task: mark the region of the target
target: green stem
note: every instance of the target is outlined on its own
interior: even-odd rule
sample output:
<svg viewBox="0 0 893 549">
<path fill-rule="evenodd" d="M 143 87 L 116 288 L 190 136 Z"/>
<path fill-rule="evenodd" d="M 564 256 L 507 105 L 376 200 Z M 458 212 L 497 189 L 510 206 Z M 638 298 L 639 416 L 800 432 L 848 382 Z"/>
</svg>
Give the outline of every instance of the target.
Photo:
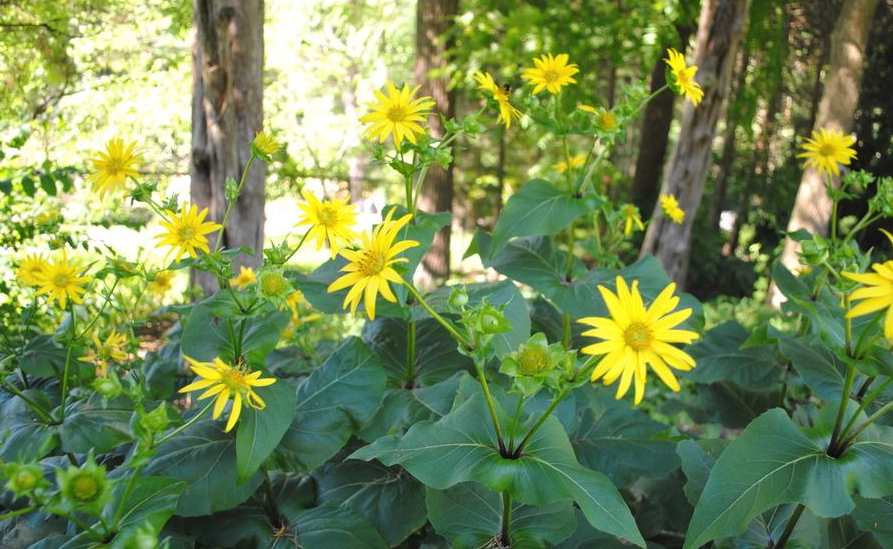
<svg viewBox="0 0 893 549">
<path fill-rule="evenodd" d="M 853 337 L 852 332 L 852 320 L 848 315 L 850 308 L 850 297 L 848 293 L 843 295 L 845 315 L 845 349 L 847 356 L 853 358 L 853 352 L 852 341 Z"/>
<path fill-rule="evenodd" d="M 81 332 L 74 337 L 74 341 L 78 341 L 91 330 L 98 320 L 101 317 L 109 303 L 118 284 L 119 280 L 117 278 L 106 295 L 102 305 L 97 313 L 87 324 Z"/>
<path fill-rule="evenodd" d="M 0 523 L 8 519 L 25 514 L 35 510 L 40 506 L 37 505 L 32 505 L 15 511 L 11 511 L 0 515 Z"/>
<path fill-rule="evenodd" d="M 483 367 L 476 358 L 474 362 L 476 370 L 487 404 L 493 425 L 496 433 L 499 451 L 501 456 L 506 456 L 506 451 L 505 440 L 500 424 L 494 401 L 489 389 L 489 387 Z"/>
<path fill-rule="evenodd" d="M 62 389 L 61 397 L 60 416 L 58 423 L 60 425 L 64 422 L 66 410 L 66 405 L 68 393 L 68 382 L 71 359 L 73 348 L 74 347 L 73 342 L 69 342 L 68 346 L 63 370 Z"/>
<path fill-rule="evenodd" d="M 855 368 L 852 366 L 848 366 L 840 403 L 828 451 L 832 451 L 838 447 L 838 442 L 840 438 L 840 432 L 848 404 L 854 381 L 855 373 Z"/>
<path fill-rule="evenodd" d="M 310 230 L 308 229 L 304 234 L 294 250 L 293 250 L 282 260 L 281 264 L 283 265 L 294 256 L 295 253 L 301 248 L 309 234 Z"/>
<path fill-rule="evenodd" d="M 876 412 L 870 416 L 849 435 L 840 445 L 841 449 L 844 449 L 851 445 L 858 435 L 862 433 L 862 432 L 888 412 L 893 409 L 893 400 L 882 407 Z"/>
<path fill-rule="evenodd" d="M 406 353 L 406 359 L 407 377 L 406 382 L 408 386 L 413 385 L 415 373 L 414 371 L 416 351 L 416 334 L 417 328 L 416 321 L 412 320 L 408 322 Z"/>
<path fill-rule="evenodd" d="M 630 118 L 634 118 L 642 108 L 646 106 L 655 98 L 661 93 L 666 90 L 669 89 L 670 85 L 666 84 L 651 94 L 630 114 Z"/>
<path fill-rule="evenodd" d="M 802 504 L 798 504 L 790 518 L 786 527 L 774 546 L 774 549 L 784 549 L 784 548 L 803 512 L 806 507 Z"/>
<path fill-rule="evenodd" d="M 453 338 L 468 351 L 473 350 L 473 345 L 464 337 L 457 330 L 450 322 L 435 311 L 430 306 L 411 283 L 405 283 L 404 285 L 413 297 L 431 317 L 444 327 Z"/>
<path fill-rule="evenodd" d="M 103 535 L 97 532 L 83 521 L 72 514 L 58 509 L 53 509 L 48 512 L 70 521 L 79 527 L 90 536 L 98 540 L 103 539 Z"/>
<path fill-rule="evenodd" d="M 571 319 L 569 314 L 564 313 L 562 317 L 562 345 L 567 351 L 570 347 L 571 331 Z"/>
<path fill-rule="evenodd" d="M 602 146 L 602 147 L 595 159 L 590 165 L 584 177 L 580 187 L 576 194 L 581 196 L 585 193 L 587 186 L 591 180 L 591 177 L 595 167 L 599 165 L 601 161 L 605 156 L 608 150 L 608 146 Z"/>
<path fill-rule="evenodd" d="M 511 458 L 516 459 L 520 457 L 523 449 L 533 436 L 556 408 L 571 391 L 568 389 L 564 389 L 553 401 L 540 417 L 523 439 L 513 453 Z"/>
<path fill-rule="evenodd" d="M 41 406 L 17 388 L 8 382 L 4 380 L 1 386 L 6 390 L 22 399 L 43 422 L 49 424 L 53 423 L 53 419 L 49 413 Z"/>
<path fill-rule="evenodd" d="M 502 502 L 503 508 L 501 529 L 500 538 L 501 546 L 506 547 L 511 547 L 511 542 L 510 535 L 512 516 L 512 496 L 507 492 L 502 492 Z"/>
<path fill-rule="evenodd" d="M 130 477 L 129 478 L 125 487 L 123 495 L 120 501 L 113 520 L 111 530 L 112 532 L 116 532 L 123 517 L 123 514 L 129 498 L 132 492 L 135 481 L 144 465 L 143 462 L 134 468 Z"/>
<path fill-rule="evenodd" d="M 571 159 L 568 141 L 566 135 L 562 139 L 566 162 L 566 168 L 565 172 L 567 177 L 566 177 L 571 195 L 575 194 L 574 170 L 571 164 Z"/>
<path fill-rule="evenodd" d="M 508 447 L 509 453 L 513 453 L 514 449 L 515 436 L 518 429 L 520 417 L 525 399 L 525 395 L 520 395 L 516 409 L 512 419 L 512 422 L 510 426 L 509 439 L 509 443 Z"/>
<path fill-rule="evenodd" d="M 266 497 L 270 506 L 270 510 L 277 527 L 281 527 L 282 517 L 275 494 L 272 488 L 272 484 L 267 469 L 262 466 L 261 470 L 263 473 L 263 484 Z"/>
<path fill-rule="evenodd" d="M 228 203 L 220 228 L 217 234 L 214 250 L 215 253 L 219 251 L 222 247 L 223 241 L 223 235 L 230 216 L 237 200 Z M 248 172 L 255 159 L 253 155 L 249 157 L 249 158 L 243 171 L 237 190 L 237 196 L 240 196 L 247 179 Z"/>
<path fill-rule="evenodd" d="M 182 425 L 160 439 L 153 446 L 157 447 L 163 444 L 195 423 L 213 406 L 215 399 L 211 399 L 210 401 L 201 411 L 188 421 Z"/>
<path fill-rule="evenodd" d="M 852 429 L 858 419 L 860 413 L 864 411 L 870 403 L 876 399 L 891 382 L 893 382 L 893 378 L 888 378 L 864 398 L 856 411 L 842 430 L 839 439 L 846 439 L 848 434 Z"/>
</svg>

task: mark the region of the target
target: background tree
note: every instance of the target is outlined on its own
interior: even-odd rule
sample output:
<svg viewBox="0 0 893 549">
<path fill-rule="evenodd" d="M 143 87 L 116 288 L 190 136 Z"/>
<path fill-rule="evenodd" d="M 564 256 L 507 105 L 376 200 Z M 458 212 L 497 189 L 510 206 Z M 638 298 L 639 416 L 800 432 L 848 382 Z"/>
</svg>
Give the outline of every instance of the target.
<svg viewBox="0 0 893 549">
<path fill-rule="evenodd" d="M 850 131 L 859 98 L 859 90 L 866 58 L 866 48 L 875 11 L 879 0 L 845 0 L 830 38 L 830 64 L 813 127 L 814 132 L 821 128 L 836 129 L 846 133 Z M 825 191 L 825 181 L 819 172 L 812 168 L 806 168 L 803 173 L 794 207 L 787 228 L 788 233 L 802 229 L 821 234 L 826 234 L 831 213 L 831 202 Z M 786 238 L 780 261 L 791 270 L 799 263 L 797 256 L 799 246 L 791 238 Z M 769 298 L 772 305 L 778 305 L 783 298 L 774 286 Z"/>
<path fill-rule="evenodd" d="M 420 95 L 430 96 L 437 102 L 436 114 L 429 117 L 430 132 L 437 137 L 443 135 L 444 129 L 441 114 L 448 119 L 455 115 L 456 94 L 450 85 L 450 75 L 447 69 L 447 52 L 452 45 L 449 31 L 458 12 L 458 0 L 417 0 L 415 81 L 421 85 Z M 434 165 L 427 176 L 419 198 L 419 204 L 422 209 L 429 212 L 451 211 L 454 194 L 452 164 L 446 170 Z M 444 278 L 450 274 L 450 246 L 451 226 L 447 225 L 437 234 L 432 245 L 422 261 L 422 278 Z"/>
<path fill-rule="evenodd" d="M 239 179 L 251 155 L 250 143 L 263 124 L 263 87 L 264 45 L 263 38 L 264 0 L 194 0 L 195 41 L 193 55 L 194 65 L 193 82 L 191 192 L 193 202 L 210 210 L 209 219 L 220 222 L 226 209 L 225 182 L 227 178 Z M 232 249 L 247 245 L 254 250 L 254 256 L 241 258 L 242 263 L 256 266 L 260 261 L 264 241 L 265 165 L 257 162 L 248 173 L 246 182 L 223 237 L 225 247 Z M 196 280 L 207 293 L 214 290 L 214 280 L 206 274 L 200 274 Z M 211 246 L 216 244 L 212 237 Z"/>
<path fill-rule="evenodd" d="M 679 139 L 665 169 L 661 193 L 676 196 L 686 214 L 684 222 L 677 225 L 660 214 L 660 206 L 656 204 L 640 255 L 654 254 L 674 280 L 683 285 L 687 274 L 689 256 L 691 249 L 691 231 L 695 215 L 702 198 L 705 180 L 712 156 L 713 138 L 723 102 L 727 94 L 738 47 L 745 30 L 751 0 L 709 0 L 702 5 L 693 63 L 699 66 L 698 79 L 704 89 L 704 98 L 697 108 L 687 103 L 683 113 Z"/>
</svg>

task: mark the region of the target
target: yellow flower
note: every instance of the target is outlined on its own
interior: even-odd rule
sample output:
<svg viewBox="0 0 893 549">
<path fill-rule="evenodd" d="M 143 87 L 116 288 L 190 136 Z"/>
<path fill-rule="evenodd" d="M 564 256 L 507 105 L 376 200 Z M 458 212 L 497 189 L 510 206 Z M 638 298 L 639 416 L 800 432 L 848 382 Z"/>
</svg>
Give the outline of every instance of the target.
<svg viewBox="0 0 893 549">
<path fill-rule="evenodd" d="M 641 219 L 639 210 L 634 204 L 625 204 L 621 209 L 624 216 L 624 235 L 628 236 L 631 234 L 634 227 L 638 230 L 644 230 L 644 225 Z"/>
<path fill-rule="evenodd" d="M 685 217 L 685 213 L 679 206 L 677 199 L 672 195 L 660 194 L 660 205 L 665 216 L 677 224 L 682 224 Z"/>
<path fill-rule="evenodd" d="M 594 107 L 590 105 L 586 104 L 580 104 L 577 108 L 585 112 L 592 114 L 597 114 L 598 110 Z"/>
<path fill-rule="evenodd" d="M 68 299 L 75 303 L 82 303 L 82 296 L 86 290 L 81 286 L 92 280 L 92 276 L 83 276 L 84 269 L 76 262 L 70 262 L 63 251 L 55 260 L 46 261 L 41 272 L 36 275 L 37 285 L 41 286 L 36 295 L 48 294 L 49 301 L 57 300 L 61 308 L 65 309 Z"/>
<path fill-rule="evenodd" d="M 271 156 L 276 153 L 282 148 L 282 144 L 277 141 L 270 135 L 264 132 L 258 132 L 252 144 L 254 148 L 259 153 L 264 156 Z"/>
<path fill-rule="evenodd" d="M 163 270 L 154 274 L 154 278 L 148 283 L 147 289 L 154 294 L 162 297 L 174 288 L 172 282 L 176 275 L 176 271 Z"/>
<path fill-rule="evenodd" d="M 312 193 L 302 191 L 302 195 L 307 203 L 298 205 L 306 213 L 299 221 L 298 226 L 309 225 L 308 237 L 316 240 L 317 251 L 322 249 L 324 242 L 328 241 L 332 259 L 336 256 L 341 247 L 360 237 L 352 228 L 356 223 L 356 218 L 358 214 L 354 205 L 348 204 L 350 195 L 343 199 L 327 200 L 320 203 Z"/>
<path fill-rule="evenodd" d="M 197 206 L 183 202 L 179 214 L 169 210 L 165 212 L 170 221 L 162 221 L 161 225 L 168 231 L 155 237 L 159 246 L 167 246 L 171 247 L 170 253 L 175 253 L 175 259 L 179 259 L 186 255 L 193 258 L 197 257 L 197 249 L 206 253 L 210 252 L 208 240 L 205 235 L 220 229 L 221 225 L 210 222 L 203 222 L 209 211 L 206 207 L 199 213 Z"/>
<path fill-rule="evenodd" d="M 615 114 L 609 110 L 600 107 L 598 108 L 585 104 L 581 104 L 576 108 L 590 114 L 596 115 L 595 124 L 601 130 L 605 132 L 613 132 L 617 127 L 617 119 Z"/>
<path fill-rule="evenodd" d="M 241 266 L 239 274 L 230 280 L 230 285 L 240 290 L 255 282 L 257 280 L 257 276 L 254 270 L 250 267 Z"/>
<path fill-rule="evenodd" d="M 414 144 L 416 143 L 416 135 L 424 135 L 425 131 L 419 123 L 425 121 L 435 103 L 430 97 L 426 96 L 416 99 L 414 97 L 420 86 L 410 89 L 408 83 L 399 91 L 392 82 L 387 82 L 388 96 L 379 91 L 374 91 L 379 103 L 372 103 L 366 104 L 374 111 L 361 117 L 360 121 L 369 124 L 365 133 L 366 138 L 373 140 L 378 139 L 381 144 L 392 134 L 395 146 L 399 149 L 404 138 Z"/>
<path fill-rule="evenodd" d="M 125 186 L 127 177 L 138 177 L 139 173 L 134 166 L 141 161 L 140 155 L 134 152 L 136 145 L 135 141 L 128 144 L 118 138 L 108 140 L 105 152 L 98 152 L 96 158 L 89 159 L 95 172 L 87 178 L 93 183 L 93 188 L 101 197 L 110 191 L 116 191 Z"/>
<path fill-rule="evenodd" d="M 396 302 L 396 298 L 389 286 L 388 281 L 401 285 L 404 281 L 390 265 L 401 262 L 408 262 L 407 258 L 394 257 L 410 248 L 420 245 L 417 241 L 409 240 L 393 243 L 401 229 L 408 223 L 412 216 L 408 214 L 395 221 L 391 219 L 395 210 L 393 207 L 382 222 L 370 233 L 362 234 L 362 247 L 358 250 L 343 250 L 339 253 L 350 261 L 341 271 L 347 273 L 328 286 L 328 293 L 351 287 L 345 298 L 342 307 L 351 306 L 351 313 L 355 313 L 361 299 L 365 298 L 365 309 L 369 319 L 374 321 L 376 298 L 379 292 L 389 301 Z"/>
<path fill-rule="evenodd" d="M 845 272 L 841 273 L 849 279 L 866 285 L 851 292 L 849 296 L 851 300 L 863 300 L 847 312 L 846 318 L 851 318 L 873 313 L 886 308 L 886 315 L 884 325 L 884 336 L 893 344 L 893 259 L 882 263 L 876 263 L 871 266 L 875 273 L 859 273 Z M 882 229 L 882 231 L 893 244 L 893 235 Z"/>
<path fill-rule="evenodd" d="M 497 122 L 504 121 L 506 130 L 509 129 L 513 118 L 520 119 L 522 113 L 510 104 L 509 98 L 510 90 L 508 86 L 501 87 L 496 84 L 492 76 L 488 73 L 476 72 L 475 77 L 479 85 L 477 89 L 482 89 L 491 93 L 494 99 L 498 104 L 500 114 Z"/>
<path fill-rule="evenodd" d="M 585 163 L 586 157 L 582 154 L 570 158 L 570 168 L 576 168 L 581 167 Z M 553 168 L 562 173 L 564 173 L 568 168 L 568 162 L 562 161 L 553 165 Z"/>
<path fill-rule="evenodd" d="M 180 389 L 180 394 L 203 389 L 208 389 L 198 396 L 199 401 L 216 395 L 212 416 L 216 420 L 221 414 L 228 400 L 232 397 L 233 401 L 232 408 L 225 429 L 227 433 L 234 427 L 240 415 L 243 401 L 249 406 L 257 410 L 265 409 L 265 403 L 252 388 L 273 385 L 277 380 L 273 378 L 260 378 L 262 371 L 252 371 L 247 366 L 241 365 L 234 367 L 224 362 L 219 358 L 215 358 L 211 363 L 201 363 L 187 356 L 185 357 L 194 373 L 203 378 Z"/>
<path fill-rule="evenodd" d="M 856 156 L 856 152 L 850 147 L 855 143 L 856 139 L 854 135 L 844 135 L 840 130 L 820 128 L 819 132 L 812 131 L 812 139 L 806 138 L 805 143 L 800 146 L 804 151 L 796 156 L 800 158 L 805 158 L 805 167 L 811 167 L 829 176 L 834 175 L 839 175 L 839 164 L 848 165 Z"/>
<path fill-rule="evenodd" d="M 696 107 L 701 101 L 704 94 L 700 86 L 694 79 L 698 69 L 697 66 L 686 67 L 684 56 L 673 48 L 668 48 L 667 52 L 669 57 L 664 59 L 666 63 L 670 68 L 672 74 L 679 89 L 680 95 L 686 96 Z"/>
<path fill-rule="evenodd" d="M 42 272 L 46 263 L 46 258 L 41 254 L 29 254 L 21 261 L 16 272 L 16 276 L 19 283 L 23 286 L 35 286 L 40 284 L 40 280 L 38 275 Z"/>
<path fill-rule="evenodd" d="M 528 68 L 523 71 L 522 78 L 535 85 L 534 94 L 538 93 L 545 88 L 552 94 L 558 94 L 562 87 L 577 82 L 572 76 L 579 72 L 578 66 L 574 64 L 568 64 L 568 54 L 560 54 L 554 57 L 550 54 L 545 54 L 538 58 L 534 58 L 534 68 Z"/>
<path fill-rule="evenodd" d="M 128 343 L 127 336 L 113 329 L 103 343 L 94 331 L 92 335 L 94 346 L 87 354 L 79 358 L 79 360 L 96 364 L 98 366 L 97 377 L 105 377 L 107 373 L 109 362 L 120 363 L 127 360 L 126 347 Z"/>
<path fill-rule="evenodd" d="M 592 382 L 602 378 L 604 385 L 609 385 L 620 379 L 616 399 L 622 398 L 635 379 L 635 404 L 639 404 L 643 398 L 648 364 L 668 387 L 675 391 L 681 389 L 671 368 L 686 372 L 695 367 L 695 361 L 691 356 L 676 347 L 671 343 L 690 343 L 699 337 L 694 331 L 673 329 L 688 318 L 692 312 L 690 308 L 672 312 L 678 304 L 680 298 L 673 296 L 675 284 L 669 284 L 647 309 L 638 288 L 638 281 L 633 281 L 631 289 L 621 277 L 617 277 L 617 295 L 601 285 L 597 286 L 608 308 L 610 317 L 584 317 L 578 321 L 594 328 L 581 335 L 599 338 L 604 341 L 582 348 L 581 352 L 592 355 L 604 355 L 591 375 Z"/>
<path fill-rule="evenodd" d="M 312 310 L 312 306 L 305 298 L 303 294 L 300 290 L 295 290 L 286 297 L 285 304 L 287 308 L 291 311 L 291 323 L 296 326 L 302 324 L 321 318 L 321 314 L 313 313 L 306 314 L 306 312 Z"/>
</svg>

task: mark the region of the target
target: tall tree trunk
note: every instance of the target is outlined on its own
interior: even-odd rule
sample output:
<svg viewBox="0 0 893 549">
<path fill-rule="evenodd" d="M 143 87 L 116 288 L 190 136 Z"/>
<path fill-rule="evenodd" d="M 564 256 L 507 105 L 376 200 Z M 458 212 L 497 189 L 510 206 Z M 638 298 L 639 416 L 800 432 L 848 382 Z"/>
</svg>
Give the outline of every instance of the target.
<svg viewBox="0 0 893 549">
<path fill-rule="evenodd" d="M 263 87 L 262 76 L 264 53 L 263 40 L 264 0 L 194 0 L 193 79 L 191 193 L 192 201 L 201 208 L 209 207 L 209 220 L 222 221 L 227 205 L 224 193 L 226 179 L 231 177 L 238 181 L 251 155 L 250 143 L 263 124 Z M 254 251 L 253 255 L 239 257 L 239 264 L 260 265 L 264 238 L 265 164 L 257 162 L 252 166 L 241 195 L 233 210 L 223 237 L 225 246 L 231 249 L 246 245 Z M 216 291 L 216 280 L 206 273 L 197 273 L 195 279 L 206 293 Z M 209 235 L 212 248 L 216 243 L 215 235 Z"/>
<path fill-rule="evenodd" d="M 674 281 L 684 286 L 687 273 L 691 241 L 691 231 L 695 215 L 702 198 L 707 169 L 712 159 L 712 147 L 717 121 L 727 94 L 738 47 L 745 30 L 751 0 L 706 0 L 702 6 L 694 55 L 695 63 L 699 68 L 698 79 L 704 91 L 704 97 L 696 109 L 687 101 L 683 114 L 679 139 L 666 166 L 661 193 L 676 196 L 686 215 L 682 224 L 676 224 L 660 214 L 660 207 L 656 204 L 640 255 L 654 254 Z"/>
<path fill-rule="evenodd" d="M 664 92 L 647 104 L 643 114 L 638 152 L 630 196 L 630 200 L 643 212 L 650 210 L 656 201 L 660 185 L 661 169 L 664 163 L 669 137 L 669 133 L 673 117 L 675 93 Z M 666 85 L 666 66 L 663 55 L 660 55 L 651 71 L 651 94 Z M 677 29 L 680 40 L 679 51 L 685 54 L 692 29 L 690 25 L 679 25 Z"/>
<path fill-rule="evenodd" d="M 348 176 L 349 190 L 352 203 L 357 203 L 362 199 L 363 183 L 365 178 L 367 165 L 367 154 L 360 154 L 358 152 L 351 155 L 348 161 Z M 359 72 L 359 67 L 353 59 L 347 71 L 347 85 L 341 97 L 345 115 L 352 120 L 359 119 L 359 114 L 356 93 L 358 82 L 357 76 Z M 355 137 L 350 145 L 356 151 L 360 142 L 359 137 Z"/>
<path fill-rule="evenodd" d="M 878 0 L 845 0 L 830 39 L 830 65 L 813 127 L 814 131 L 823 128 L 840 130 L 845 133 L 849 131 L 858 102 L 859 92 L 866 55 L 865 51 Z M 832 203 L 826 192 L 823 177 L 814 168 L 806 168 L 803 174 L 793 210 L 787 228 L 788 233 L 804 229 L 817 234 L 826 234 L 830 220 Z M 780 262 L 789 269 L 795 268 L 799 263 L 797 255 L 799 244 L 786 236 Z M 768 295 L 770 304 L 778 307 L 785 299 L 773 284 Z M 834 180 L 836 186 L 840 181 Z"/>
<path fill-rule="evenodd" d="M 436 113 L 429 118 L 428 122 L 431 133 L 436 136 L 442 136 L 444 132 L 441 114 L 449 119 L 455 115 L 455 92 L 448 89 L 449 83 L 446 54 L 451 44 L 447 34 L 458 12 L 458 0 L 417 0 L 416 54 L 415 77 L 417 84 L 421 84 L 421 93 L 432 97 L 437 102 Z M 452 166 L 445 170 L 432 165 L 419 196 L 419 206 L 424 210 L 430 212 L 451 211 L 454 194 Z M 419 283 L 423 286 L 431 287 L 433 279 L 447 277 L 450 271 L 450 240 L 451 228 L 449 224 L 436 235 L 429 250 L 421 261 L 422 271 L 417 274 Z"/>
</svg>

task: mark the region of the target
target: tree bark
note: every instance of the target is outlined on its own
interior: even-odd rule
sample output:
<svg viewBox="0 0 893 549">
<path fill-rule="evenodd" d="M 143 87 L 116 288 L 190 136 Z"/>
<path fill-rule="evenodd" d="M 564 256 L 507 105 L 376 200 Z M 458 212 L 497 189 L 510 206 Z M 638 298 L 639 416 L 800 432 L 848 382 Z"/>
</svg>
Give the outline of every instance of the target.
<svg viewBox="0 0 893 549">
<path fill-rule="evenodd" d="M 640 255 L 654 254 L 673 280 L 684 287 L 690 252 L 692 224 L 702 198 L 705 178 L 712 158 L 712 147 L 717 121 L 727 94 L 738 47 L 745 30 L 751 0 L 708 0 L 702 5 L 694 55 L 695 63 L 699 68 L 698 79 L 704 91 L 704 97 L 696 109 L 687 101 L 683 112 L 679 139 L 665 168 L 661 193 L 676 196 L 686 215 L 682 224 L 675 224 L 661 214 L 660 206 L 656 203 Z"/>
<path fill-rule="evenodd" d="M 845 0 L 830 39 L 830 64 L 813 128 L 814 132 L 821 128 L 837 129 L 845 133 L 850 130 L 857 105 L 869 33 L 879 0 Z M 803 174 L 791 216 L 787 228 L 788 233 L 803 229 L 819 234 L 826 234 L 833 204 L 827 195 L 823 178 L 814 168 L 806 168 Z M 780 260 L 787 269 L 794 269 L 799 263 L 797 255 L 799 244 L 787 236 Z M 768 297 L 771 305 L 778 307 L 785 299 L 773 284 Z"/>
<path fill-rule="evenodd" d="M 192 127 L 191 199 L 200 208 L 209 207 L 209 220 L 221 222 L 227 206 L 224 194 L 226 178 L 233 178 L 238 182 L 251 155 L 250 143 L 263 124 L 263 86 L 262 77 L 264 53 L 263 40 L 264 0 L 194 0 L 193 90 Z M 234 208 L 223 236 L 224 246 L 230 249 L 246 246 L 254 250 L 252 255 L 238 257 L 237 264 L 257 266 L 261 261 L 264 237 L 265 165 L 257 161 L 251 168 L 241 195 Z M 196 273 L 195 280 L 207 294 L 217 290 L 216 279 L 206 273 Z M 216 233 L 209 236 L 211 248 L 216 245 Z"/>
<path fill-rule="evenodd" d="M 421 87 L 421 95 L 431 96 L 436 103 L 436 112 L 427 121 L 432 135 L 442 137 L 444 130 L 441 115 L 452 119 L 455 111 L 455 92 L 449 89 L 446 54 L 452 43 L 447 34 L 458 11 L 458 0 L 417 0 L 417 11 L 415 80 Z M 451 211 L 454 194 L 452 166 L 445 170 L 437 166 L 432 166 L 421 190 L 418 203 L 420 208 L 428 212 Z M 422 269 L 417 275 L 417 281 L 424 287 L 430 287 L 434 278 L 446 278 L 450 272 L 450 239 L 451 229 L 449 225 L 436 234 L 431 246 L 421 262 Z"/>
<path fill-rule="evenodd" d="M 643 212 L 650 210 L 655 204 L 660 186 L 661 168 L 664 163 L 669 137 L 669 133 L 673 117 L 675 95 L 666 91 L 654 99 L 645 107 L 641 126 L 640 141 L 630 196 L 630 200 Z M 651 72 L 651 94 L 666 85 L 666 77 L 664 55 L 660 55 Z M 685 54 L 692 30 L 689 25 L 677 26 L 680 40 L 680 52 Z"/>
</svg>

